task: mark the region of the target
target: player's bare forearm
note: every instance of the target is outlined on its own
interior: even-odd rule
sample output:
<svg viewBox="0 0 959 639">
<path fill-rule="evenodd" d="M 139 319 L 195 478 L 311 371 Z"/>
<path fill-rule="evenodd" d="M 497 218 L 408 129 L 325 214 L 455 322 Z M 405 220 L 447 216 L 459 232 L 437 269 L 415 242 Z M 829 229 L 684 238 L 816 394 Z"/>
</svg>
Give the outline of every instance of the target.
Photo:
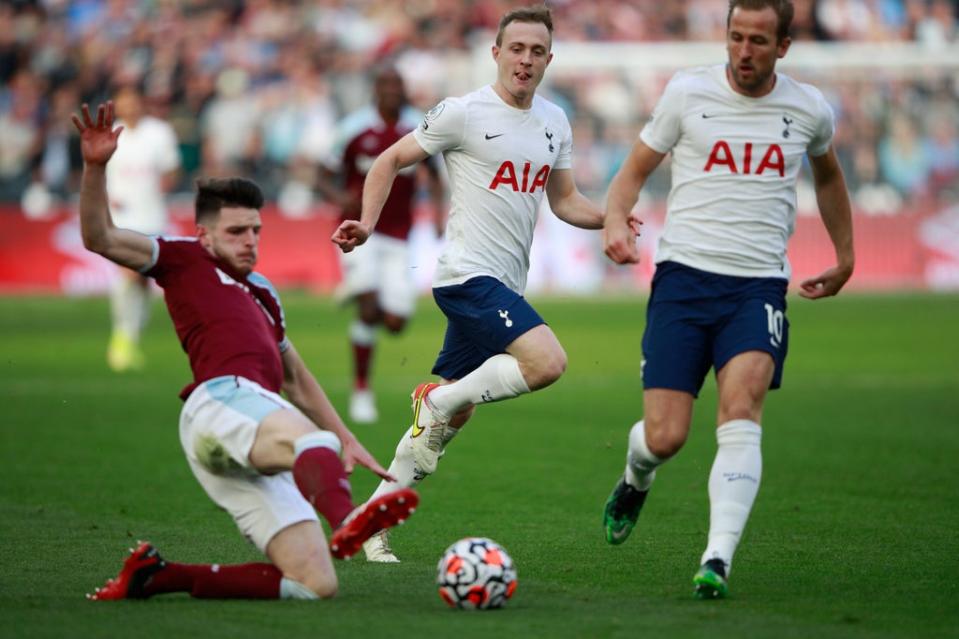
<svg viewBox="0 0 959 639">
<path fill-rule="evenodd" d="M 666 155 L 654 150 L 639 139 L 611 182 L 608 192 L 603 234 L 605 255 L 618 264 L 637 263 L 640 258 L 635 239 L 639 232 L 640 221 L 633 213 L 640 192 L 648 177 L 661 162 Z"/>
<path fill-rule="evenodd" d="M 375 227 L 392 187 L 394 181 L 399 171 L 425 159 L 428 155 L 418 143 L 411 132 L 391 146 L 377 157 L 365 178 L 362 199 L 362 210 L 360 222 L 371 231 Z"/>
<path fill-rule="evenodd" d="M 603 212 L 587 198 L 580 193 L 576 186 L 570 169 L 555 170 L 550 176 L 546 188 L 547 195 L 551 209 L 558 218 L 573 226 L 586 229 L 601 229 L 603 224 Z"/>
<path fill-rule="evenodd" d="M 114 109 L 112 101 L 98 107 L 95 118 L 91 116 L 87 104 L 82 105 L 80 116 L 73 115 L 71 119 L 80 135 L 84 167 L 81 179 L 80 198 L 80 211 L 81 233 L 85 247 L 120 265 L 139 270 L 147 266 L 152 258 L 153 242 L 150 238 L 132 231 L 116 228 L 111 219 L 107 202 L 106 179 L 106 166 L 116 149 L 117 140 L 123 128 L 113 129 Z"/>
<path fill-rule="evenodd" d="M 818 205 L 821 217 L 829 235 L 835 251 L 837 264 L 815 277 L 809 278 L 800 283 L 800 295 L 810 299 L 817 299 L 835 295 L 842 289 L 853 273 L 855 261 L 851 207 L 845 181 L 838 161 L 831 147 L 826 154 L 811 159 Z"/>
<path fill-rule="evenodd" d="M 380 477 L 392 481 L 396 481 L 362 445 L 341 419 L 320 385 L 303 361 L 291 343 L 281 356 L 284 369 L 283 392 L 291 402 L 319 428 L 333 432 L 339 439 L 343 447 L 342 457 L 345 470 L 350 473 L 356 463 L 368 468 Z"/>
<path fill-rule="evenodd" d="M 849 269 L 851 274 L 855 262 L 851 208 L 848 192 L 841 171 L 828 181 L 817 185 L 817 202 L 820 210 L 820 214 L 835 249 L 838 265 Z"/>
<path fill-rule="evenodd" d="M 602 210 L 577 190 L 574 190 L 573 194 L 561 200 L 559 208 L 553 208 L 555 215 L 572 226 L 585 229 L 595 230 L 603 228 L 603 214 Z"/>
<path fill-rule="evenodd" d="M 81 233 L 85 248 L 123 266 L 138 270 L 147 266 L 152 258 L 153 244 L 148 237 L 133 231 L 118 228 L 113 224 L 108 207 L 105 180 L 105 165 L 85 163 L 81 180 L 79 205 Z"/>
<path fill-rule="evenodd" d="M 289 400 L 319 427 L 333 432 L 342 439 L 349 432 L 317 380 L 308 369 L 296 350 L 291 344 L 281 356 L 284 369 L 283 391 Z"/>
<path fill-rule="evenodd" d="M 608 258 L 618 264 L 632 264 L 640 262 L 640 255 L 636 242 L 636 237 L 639 233 L 639 219 L 631 212 L 638 199 L 639 192 L 645 180 L 645 175 L 638 180 L 632 179 L 621 171 L 614 177 L 609 189 L 603 227 L 603 235 L 604 251 Z"/>
</svg>

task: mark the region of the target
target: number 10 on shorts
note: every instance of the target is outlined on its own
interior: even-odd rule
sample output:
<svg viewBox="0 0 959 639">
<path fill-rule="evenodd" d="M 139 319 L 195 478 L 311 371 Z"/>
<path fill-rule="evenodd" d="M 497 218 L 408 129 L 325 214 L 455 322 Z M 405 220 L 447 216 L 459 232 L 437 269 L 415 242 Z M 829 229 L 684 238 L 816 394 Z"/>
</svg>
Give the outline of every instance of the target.
<svg viewBox="0 0 959 639">
<path fill-rule="evenodd" d="M 768 331 L 770 335 L 770 342 L 775 348 L 780 348 L 783 336 L 784 320 L 784 313 L 780 310 L 775 309 L 771 304 L 767 303 L 763 305 L 767 313 Z"/>
</svg>

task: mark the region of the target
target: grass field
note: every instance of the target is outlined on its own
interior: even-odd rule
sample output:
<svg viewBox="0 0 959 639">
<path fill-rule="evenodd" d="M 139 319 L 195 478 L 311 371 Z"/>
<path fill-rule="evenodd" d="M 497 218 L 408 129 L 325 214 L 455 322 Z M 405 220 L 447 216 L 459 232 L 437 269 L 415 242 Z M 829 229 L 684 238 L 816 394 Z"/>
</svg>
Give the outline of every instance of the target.
<svg viewBox="0 0 959 639">
<path fill-rule="evenodd" d="M 104 365 L 108 310 L 104 300 L 0 299 L 0 400 L 0 637 L 371 637 L 955 637 L 959 623 L 959 299 L 955 296 L 848 296 L 824 302 L 790 301 L 791 341 L 784 388 L 771 396 L 765 417 L 763 485 L 732 574 L 730 599 L 714 603 L 692 600 L 690 580 L 704 546 L 707 527 L 706 481 L 714 450 L 715 393 L 712 378 L 697 405 L 693 434 L 680 455 L 663 468 L 633 536 L 624 546 L 607 547 L 601 529 L 601 506 L 623 467 L 627 429 L 641 414 L 638 372 L 643 310 L 642 300 L 540 300 L 537 305 L 569 351 L 570 370 L 553 388 L 510 402 L 484 407 L 443 459 L 438 474 L 421 485 L 422 509 L 393 538 L 401 565 L 338 564 L 342 594 L 331 603 L 198 601 L 177 594 L 144 602 L 91 603 L 82 595 L 114 573 L 132 541 L 148 537 L 170 558 L 181 561 L 228 563 L 259 560 L 228 518 L 207 500 L 184 462 L 177 437 L 178 391 L 188 379 L 188 365 L 159 306 L 144 346 L 150 363 L 146 372 L 116 377 Z M 505 611 L 457 614 L 445 608 L 433 586 L 435 566 L 445 546 L 466 535 L 488 535 L 507 547 L 519 568 L 519 589 Z M 409 332 L 400 340 L 383 340 L 376 364 L 382 422 L 354 429 L 385 465 L 406 425 L 408 392 L 427 372 L 440 342 L 441 316 L 427 299 Z M 345 328 L 350 314 L 326 301 L 290 293 L 285 301 L 290 335 L 339 408 L 345 406 L 349 383 Z M 362 469 L 354 474 L 354 491 L 361 498 L 373 489 L 374 477 Z"/>
</svg>

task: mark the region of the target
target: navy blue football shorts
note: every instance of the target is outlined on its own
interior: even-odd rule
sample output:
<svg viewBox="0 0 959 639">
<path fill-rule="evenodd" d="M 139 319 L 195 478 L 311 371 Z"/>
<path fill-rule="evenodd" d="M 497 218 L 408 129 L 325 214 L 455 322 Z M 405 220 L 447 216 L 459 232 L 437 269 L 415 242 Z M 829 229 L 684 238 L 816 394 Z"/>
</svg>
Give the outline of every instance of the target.
<svg viewBox="0 0 959 639">
<path fill-rule="evenodd" d="M 505 348 L 516 339 L 538 325 L 545 324 L 544 320 L 523 297 L 495 278 L 487 276 L 477 276 L 461 284 L 433 288 L 434 299 L 448 320 L 444 343 L 431 372 L 445 379 L 459 379 L 477 368 L 490 357 L 505 352 Z"/>
<path fill-rule="evenodd" d="M 653 280 L 642 344 L 644 361 L 642 373 L 644 389 L 661 388 L 685 391 L 697 397 L 710 367 L 718 371 L 735 355 L 754 350 L 768 352 L 774 359 L 775 371 L 769 388 L 780 388 L 788 343 L 788 322 L 785 316 L 787 280 L 779 278 L 752 278 L 716 274 L 668 261 L 658 264 Z"/>
</svg>

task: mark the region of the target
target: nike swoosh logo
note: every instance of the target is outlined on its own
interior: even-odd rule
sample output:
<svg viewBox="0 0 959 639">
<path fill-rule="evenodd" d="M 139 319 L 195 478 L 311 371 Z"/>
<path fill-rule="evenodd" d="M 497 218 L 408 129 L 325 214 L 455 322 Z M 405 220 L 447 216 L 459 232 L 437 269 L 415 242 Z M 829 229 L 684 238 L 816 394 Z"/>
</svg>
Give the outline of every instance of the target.
<svg viewBox="0 0 959 639">
<path fill-rule="evenodd" d="M 491 135 L 489 134 L 485 134 L 485 140 L 489 140 L 500 137 L 505 134 L 500 133 L 502 134 Z"/>
<path fill-rule="evenodd" d="M 624 539 L 631 531 L 629 528 L 624 528 L 619 530 L 609 530 L 609 534 L 611 538 L 614 542 L 618 542 Z"/>
<path fill-rule="evenodd" d="M 415 438 L 424 432 L 425 428 L 419 426 L 418 424 L 414 423 L 412 426 L 411 438 Z"/>
</svg>

